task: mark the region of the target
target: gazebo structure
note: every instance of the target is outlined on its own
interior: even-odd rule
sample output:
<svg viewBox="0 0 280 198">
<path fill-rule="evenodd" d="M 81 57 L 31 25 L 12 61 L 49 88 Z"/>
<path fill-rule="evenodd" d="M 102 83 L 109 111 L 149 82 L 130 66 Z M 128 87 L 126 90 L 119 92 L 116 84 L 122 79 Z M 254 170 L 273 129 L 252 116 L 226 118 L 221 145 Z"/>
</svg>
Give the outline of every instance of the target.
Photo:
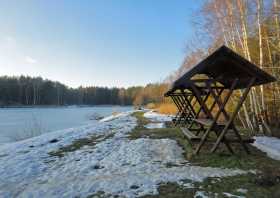
<svg viewBox="0 0 280 198">
<path fill-rule="evenodd" d="M 178 109 L 178 112 L 173 121 L 175 125 L 181 125 L 182 131 L 192 146 L 196 141 L 197 146 L 194 150 L 194 154 L 198 154 L 202 147 L 209 138 L 211 132 L 213 132 L 214 142 L 211 152 L 216 151 L 221 142 L 224 143 L 230 152 L 234 153 L 230 143 L 240 143 L 247 153 L 250 153 L 246 144 L 255 141 L 252 139 L 243 140 L 240 134 L 234 123 L 235 119 L 251 88 L 251 87 L 277 81 L 274 77 L 262 70 L 252 63 L 237 54 L 227 47 L 222 46 L 212 54 L 192 68 L 182 76 L 174 82 L 170 90 L 164 96 L 171 97 Z M 240 97 L 235 97 L 235 106 L 231 106 L 231 113 L 226 106 L 232 97 L 235 90 L 240 90 Z"/>
</svg>

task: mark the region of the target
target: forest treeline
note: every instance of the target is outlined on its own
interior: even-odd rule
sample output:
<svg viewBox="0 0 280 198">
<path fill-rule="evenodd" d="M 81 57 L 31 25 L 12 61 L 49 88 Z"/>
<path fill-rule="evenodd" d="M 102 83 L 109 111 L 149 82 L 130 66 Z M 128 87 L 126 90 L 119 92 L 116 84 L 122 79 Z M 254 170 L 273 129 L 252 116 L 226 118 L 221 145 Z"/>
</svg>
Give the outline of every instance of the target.
<svg viewBox="0 0 280 198">
<path fill-rule="evenodd" d="M 26 76 L 14 77 L 2 76 L 0 79 L 0 106 L 7 106 L 11 105 L 15 106 L 20 105 L 106 105 L 110 104 L 115 105 L 132 105 L 137 93 L 143 87 L 131 87 L 126 89 L 122 88 L 93 87 L 80 87 L 75 89 L 67 86 L 59 82 L 55 82 L 50 80 L 43 79 L 40 77 L 30 77 Z"/>
<path fill-rule="evenodd" d="M 134 105 L 139 106 L 151 103 L 161 103 L 163 94 L 167 88 L 167 85 L 163 84 L 149 84 L 145 87 L 139 86 L 134 86 L 126 88 L 117 88 L 99 87 L 93 86 L 87 87 L 71 88 L 59 82 L 49 80 L 38 77 L 21 76 L 17 77 L 2 76 L 0 79 L 0 106 L 43 105 Z"/>
</svg>

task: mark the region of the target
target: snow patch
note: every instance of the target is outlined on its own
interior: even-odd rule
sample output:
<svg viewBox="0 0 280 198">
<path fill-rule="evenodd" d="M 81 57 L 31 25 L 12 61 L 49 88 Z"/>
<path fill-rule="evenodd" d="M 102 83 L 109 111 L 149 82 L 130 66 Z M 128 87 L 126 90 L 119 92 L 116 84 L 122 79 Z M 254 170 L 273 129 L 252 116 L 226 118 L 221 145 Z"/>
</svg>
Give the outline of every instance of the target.
<svg viewBox="0 0 280 198">
<path fill-rule="evenodd" d="M 222 193 L 227 197 L 236 198 L 246 198 L 244 196 L 240 196 L 231 194 L 226 192 Z"/>
<path fill-rule="evenodd" d="M 165 124 L 163 123 L 150 123 L 144 126 L 149 129 L 161 128 L 164 128 L 165 126 Z"/>
<path fill-rule="evenodd" d="M 208 197 L 204 191 L 197 191 L 194 196 L 194 198 L 208 198 Z"/>
<path fill-rule="evenodd" d="M 255 139 L 255 141 L 252 145 L 256 147 L 266 153 L 270 157 L 277 160 L 280 160 L 280 140 L 279 138 L 271 137 L 261 136 L 257 136 L 253 138 Z"/>
<path fill-rule="evenodd" d="M 144 113 L 144 117 L 149 119 L 154 122 L 165 122 L 172 121 L 173 116 L 169 115 L 160 114 L 156 112 L 152 111 L 147 111 L 149 112 Z"/>
<path fill-rule="evenodd" d="M 240 188 L 236 190 L 237 192 L 245 194 L 249 191 L 246 189 Z"/>
<path fill-rule="evenodd" d="M 132 116 L 130 116 L 131 112 L 127 112 L 113 116 L 97 124 L 50 133 L 23 141 L 0 146 L 0 197 L 13 197 L 17 196 L 24 197 L 86 197 L 99 191 L 103 191 L 107 194 L 124 196 L 130 198 L 148 194 L 154 194 L 158 193 L 157 188 L 160 183 L 173 182 L 179 182 L 183 180 L 190 180 L 194 182 L 199 182 L 208 177 L 220 177 L 238 175 L 247 173 L 241 170 L 226 169 L 192 166 L 185 160 L 182 154 L 182 149 L 177 145 L 176 141 L 168 139 L 153 139 L 143 138 L 132 140 L 127 138 L 129 132 L 136 126 L 137 120 Z M 108 135 L 110 134 L 114 135 L 112 137 L 100 142 L 93 146 L 85 146 L 75 151 L 66 153 L 62 158 L 49 155 L 49 152 L 54 151 L 64 146 L 70 145 L 75 140 L 93 135 Z"/>
<path fill-rule="evenodd" d="M 134 112 L 136 111 L 126 111 L 128 112 L 117 113 L 110 116 L 108 116 L 98 121 L 101 122 L 106 122 L 111 121 L 118 118 L 125 117 L 129 115 Z"/>
</svg>

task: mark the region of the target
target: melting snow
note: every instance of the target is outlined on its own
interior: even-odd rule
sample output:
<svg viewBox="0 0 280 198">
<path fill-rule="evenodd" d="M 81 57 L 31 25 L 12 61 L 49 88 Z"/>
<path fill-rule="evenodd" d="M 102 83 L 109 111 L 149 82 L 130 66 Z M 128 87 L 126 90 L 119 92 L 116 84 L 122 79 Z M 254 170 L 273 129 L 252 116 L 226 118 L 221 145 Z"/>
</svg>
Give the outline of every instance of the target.
<svg viewBox="0 0 280 198">
<path fill-rule="evenodd" d="M 134 112 L 136 111 L 126 111 L 128 112 L 117 113 L 113 115 L 109 116 L 106 117 L 100 120 L 100 122 L 106 122 L 111 121 L 118 118 L 125 117 L 129 115 Z"/>
<path fill-rule="evenodd" d="M 270 157 L 277 160 L 280 160 L 280 139 L 278 138 L 273 137 L 257 136 L 258 137 L 253 137 L 255 138 L 255 142 L 252 144 L 256 147 L 266 153 Z"/>
<path fill-rule="evenodd" d="M 144 126 L 149 129 L 160 128 L 164 128 L 165 126 L 165 124 L 163 123 L 150 123 Z"/>
<path fill-rule="evenodd" d="M 144 112 L 144 117 L 148 118 L 149 119 L 154 122 L 163 122 L 172 121 L 172 116 L 170 115 L 166 115 L 157 113 L 153 111 L 149 111 L 145 113 Z"/>
<path fill-rule="evenodd" d="M 103 191 L 107 194 L 118 195 L 129 197 L 136 197 L 141 195 L 157 193 L 158 184 L 162 182 L 179 182 L 183 180 L 201 181 L 208 177 L 220 177 L 246 173 L 245 171 L 239 170 L 192 166 L 185 161 L 182 155 L 182 149 L 178 146 L 174 140 L 164 139 L 153 140 L 151 139 L 143 139 L 129 140 L 127 137 L 128 133 L 136 126 L 136 119 L 130 115 L 131 111 L 108 118 L 97 124 L 50 133 L 37 137 L 19 142 L 4 145 L 0 147 L 0 197 L 13 197 L 17 196 L 24 197 L 86 197 L 99 191 Z M 108 135 L 113 134 L 114 136 L 103 141 L 93 146 L 85 146 L 73 152 L 67 153 L 61 158 L 48 155 L 49 151 L 55 151 L 61 147 L 71 144 L 74 140 L 86 137 L 89 135 Z M 59 140 L 54 143 L 49 142 L 54 139 Z M 170 167 L 170 164 L 177 165 Z"/>
<path fill-rule="evenodd" d="M 194 198 L 208 198 L 208 197 L 205 193 L 204 191 L 197 191 L 194 196 Z"/>
<path fill-rule="evenodd" d="M 244 196 L 240 196 L 231 194 L 226 192 L 222 193 L 227 197 L 238 198 L 246 198 Z"/>
<path fill-rule="evenodd" d="M 240 188 L 236 190 L 237 192 L 245 194 L 249 191 L 246 189 Z"/>
</svg>

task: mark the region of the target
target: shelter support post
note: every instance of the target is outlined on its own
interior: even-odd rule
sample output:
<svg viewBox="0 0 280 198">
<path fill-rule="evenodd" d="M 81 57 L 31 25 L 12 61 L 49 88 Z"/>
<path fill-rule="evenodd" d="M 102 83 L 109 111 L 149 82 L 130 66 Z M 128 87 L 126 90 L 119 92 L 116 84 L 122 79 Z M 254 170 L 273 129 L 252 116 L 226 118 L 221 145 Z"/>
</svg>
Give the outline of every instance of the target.
<svg viewBox="0 0 280 198">
<path fill-rule="evenodd" d="M 255 78 L 252 78 L 247 86 L 247 87 L 241 97 L 235 109 L 223 130 L 219 136 L 216 142 L 211 150 L 212 153 L 216 151 L 221 141 L 224 137 L 229 128 L 233 123 L 234 120 L 240 109 L 248 94 L 251 88 L 255 81 Z M 242 144 L 242 138 L 240 143 Z"/>
<path fill-rule="evenodd" d="M 195 154 L 198 154 L 199 152 L 199 151 L 206 141 L 210 131 L 214 129 L 214 127 L 217 128 L 217 122 L 221 112 L 220 112 L 221 110 L 218 111 L 215 118 L 213 118 L 213 116 L 206 104 L 206 101 L 208 100 L 202 100 L 202 97 L 198 88 L 192 84 L 191 86 L 195 96 L 197 99 L 208 119 L 209 117 L 212 121 L 210 126 L 206 131 L 203 136 L 196 150 L 195 149 Z M 234 81 L 232 88 L 231 86 L 231 91 L 229 92 L 227 96 L 227 100 L 224 101 L 224 106 L 225 106 L 229 99 L 232 93 L 237 82 L 237 81 L 238 80 Z M 228 142 L 224 136 L 223 141 L 228 149 L 231 153 L 234 153 L 233 150 Z M 218 136 L 218 131 L 214 130 L 216 134 L 217 138 Z M 207 94 L 207 98 L 208 98 L 210 94 L 209 90 Z"/>
</svg>

